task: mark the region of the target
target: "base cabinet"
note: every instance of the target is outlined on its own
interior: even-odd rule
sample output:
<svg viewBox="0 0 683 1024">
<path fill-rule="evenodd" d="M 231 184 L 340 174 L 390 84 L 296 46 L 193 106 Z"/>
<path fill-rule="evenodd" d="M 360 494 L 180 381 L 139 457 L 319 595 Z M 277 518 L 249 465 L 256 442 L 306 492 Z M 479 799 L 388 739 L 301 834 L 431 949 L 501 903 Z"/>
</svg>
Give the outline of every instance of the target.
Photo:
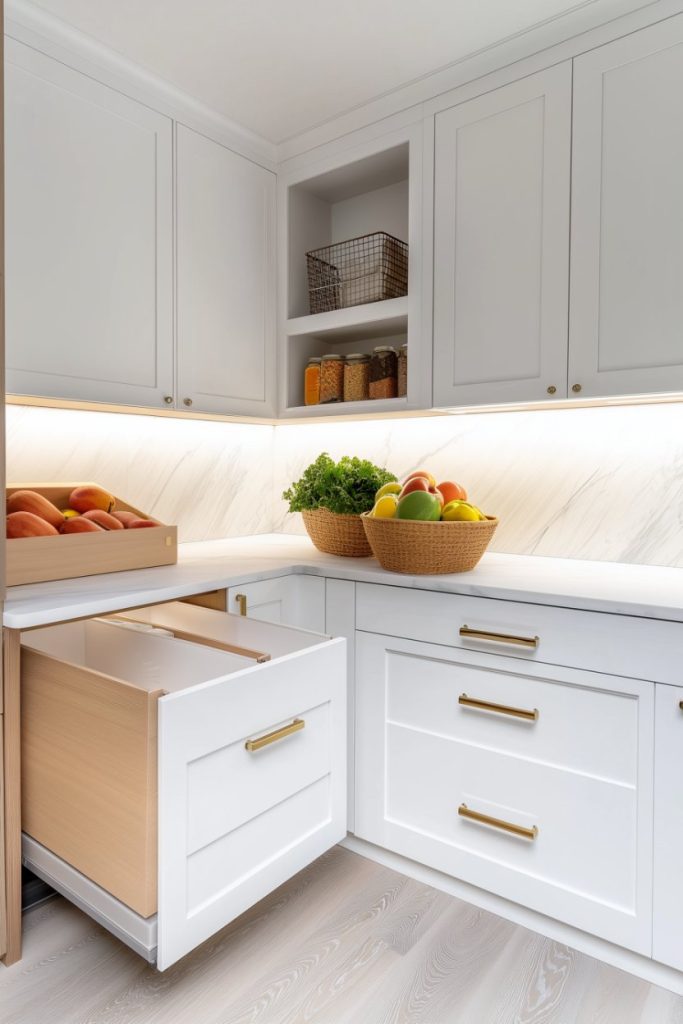
<svg viewBox="0 0 683 1024">
<path fill-rule="evenodd" d="M 90 620 L 34 631 L 24 637 L 22 750 L 24 862 L 76 900 L 164 970 L 340 840 L 346 833 L 346 643 L 180 603 L 146 609 L 114 620 Z"/>
<path fill-rule="evenodd" d="M 356 645 L 356 834 L 361 838 L 647 956 L 651 955 L 652 874 L 651 867 L 653 684 L 603 675 L 373 634 L 358 633 Z"/>
<path fill-rule="evenodd" d="M 681 796 L 683 792 L 683 687 L 658 686 L 656 698 L 655 754 L 654 851 L 654 878 L 653 955 L 655 959 L 679 970 L 683 970 L 683 834 L 683 804 Z"/>
<path fill-rule="evenodd" d="M 227 610 L 232 613 L 246 615 L 249 619 L 286 625 L 321 633 L 326 632 L 325 609 L 325 581 L 323 577 L 290 574 L 288 575 L 227 588 Z"/>
</svg>

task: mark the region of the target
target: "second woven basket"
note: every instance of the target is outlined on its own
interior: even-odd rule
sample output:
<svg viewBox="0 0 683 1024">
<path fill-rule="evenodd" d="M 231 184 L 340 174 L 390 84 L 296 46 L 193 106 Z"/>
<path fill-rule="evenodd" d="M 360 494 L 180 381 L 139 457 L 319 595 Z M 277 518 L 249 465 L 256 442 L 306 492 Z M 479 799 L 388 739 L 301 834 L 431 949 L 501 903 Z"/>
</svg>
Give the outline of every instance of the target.
<svg viewBox="0 0 683 1024">
<path fill-rule="evenodd" d="M 400 519 L 379 519 L 364 513 L 361 518 L 372 552 L 383 567 L 390 571 L 409 574 L 445 574 L 471 571 L 481 559 L 498 525 L 498 519 L 492 516 L 477 522 L 431 522 Z"/>
</svg>

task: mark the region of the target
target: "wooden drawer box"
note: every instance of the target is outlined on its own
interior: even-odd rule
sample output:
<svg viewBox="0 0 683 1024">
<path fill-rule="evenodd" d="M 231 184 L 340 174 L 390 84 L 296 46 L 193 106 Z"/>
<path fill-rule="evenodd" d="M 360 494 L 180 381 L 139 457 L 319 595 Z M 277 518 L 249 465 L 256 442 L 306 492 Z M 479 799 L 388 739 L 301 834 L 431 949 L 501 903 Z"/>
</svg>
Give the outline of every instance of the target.
<svg viewBox="0 0 683 1024">
<path fill-rule="evenodd" d="M 132 619 L 151 618 L 157 625 L 120 618 L 84 621 L 30 632 L 22 637 L 22 813 L 24 833 L 144 920 L 157 913 L 158 963 L 164 969 L 345 835 L 345 643 L 187 605 L 175 604 L 135 613 Z M 258 740 L 281 734 L 261 747 Z"/>
<path fill-rule="evenodd" d="M 379 635 L 359 634 L 356 644 L 356 834 L 364 839 L 640 953 L 651 956 L 652 866 L 652 805 L 654 685 L 642 681 L 541 665 L 521 665 L 521 661 Z M 512 706 L 538 706 L 539 718 L 531 721 L 459 705 L 464 681 L 477 695 Z M 497 820 L 495 824 L 480 821 L 480 814 Z"/>
<path fill-rule="evenodd" d="M 356 588 L 356 623 L 359 630 L 494 654 L 502 654 L 525 661 L 569 666 L 634 678 L 673 683 L 680 682 L 679 663 L 683 637 L 683 623 L 555 607 L 551 606 L 370 584 L 358 584 Z M 466 627 L 478 635 L 462 635 L 461 630 Z M 518 639 L 530 641 L 531 645 L 517 643 Z"/>
<path fill-rule="evenodd" d="M 177 563 L 177 527 L 162 525 L 156 528 L 105 531 L 98 533 L 12 539 L 6 542 L 6 586 L 12 586 L 173 564 Z M 6 490 L 7 497 L 16 490 L 28 489 L 37 491 L 61 509 L 68 507 L 69 495 L 81 483 L 51 485 L 41 484 L 9 485 Z M 121 511 L 129 511 L 143 518 L 149 518 L 143 513 L 116 496 L 116 508 Z"/>
</svg>

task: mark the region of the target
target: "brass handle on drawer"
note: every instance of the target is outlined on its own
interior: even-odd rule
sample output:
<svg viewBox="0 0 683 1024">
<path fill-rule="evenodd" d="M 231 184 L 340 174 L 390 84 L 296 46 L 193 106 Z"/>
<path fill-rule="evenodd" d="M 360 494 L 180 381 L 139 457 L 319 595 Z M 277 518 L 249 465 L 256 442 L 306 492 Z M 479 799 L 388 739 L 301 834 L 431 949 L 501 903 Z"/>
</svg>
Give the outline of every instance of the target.
<svg viewBox="0 0 683 1024">
<path fill-rule="evenodd" d="M 296 719 L 288 725 L 253 740 L 247 740 L 245 743 L 245 750 L 252 752 L 257 751 L 271 744 L 287 737 L 301 730 L 305 727 L 305 720 L 301 719 Z"/>
<path fill-rule="evenodd" d="M 497 633 L 478 629 L 473 629 L 466 625 L 462 625 L 459 631 L 460 636 L 471 639 L 478 639 L 488 641 L 492 641 L 530 648 L 537 648 L 540 640 L 539 636 L 527 637 L 510 634 Z"/>
<path fill-rule="evenodd" d="M 683 700 L 679 702 L 679 707 L 683 712 Z"/>
<path fill-rule="evenodd" d="M 239 607 L 239 612 L 240 616 L 247 616 L 247 595 L 239 593 L 235 595 L 235 601 Z"/>
<path fill-rule="evenodd" d="M 527 827 L 500 819 L 469 809 L 466 804 L 462 803 L 458 809 L 458 815 L 469 820 L 494 827 L 522 838 L 533 841 L 537 838 L 539 831 L 538 826 Z"/>
<path fill-rule="evenodd" d="M 469 697 L 464 692 L 458 699 L 459 705 L 479 710 L 488 711 L 518 718 L 530 721 L 534 721 L 538 720 L 539 714 L 538 709 L 524 709 L 490 702 Z"/>
</svg>

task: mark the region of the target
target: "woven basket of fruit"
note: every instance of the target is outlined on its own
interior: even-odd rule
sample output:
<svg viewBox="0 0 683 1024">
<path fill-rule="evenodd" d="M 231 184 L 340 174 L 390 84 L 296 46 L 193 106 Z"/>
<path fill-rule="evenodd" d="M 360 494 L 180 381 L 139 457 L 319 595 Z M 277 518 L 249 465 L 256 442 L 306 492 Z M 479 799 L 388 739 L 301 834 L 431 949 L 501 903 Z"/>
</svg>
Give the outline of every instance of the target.
<svg viewBox="0 0 683 1024">
<path fill-rule="evenodd" d="M 498 518 L 485 515 L 467 500 L 467 494 L 462 486 L 449 481 L 438 485 L 430 474 L 420 471 L 410 475 L 403 484 L 388 484 L 378 490 L 373 510 L 360 516 L 373 554 L 384 568 L 390 571 L 417 575 L 457 573 L 471 571 L 479 562 L 489 544 L 498 524 Z"/>
<path fill-rule="evenodd" d="M 301 478 L 282 494 L 288 502 L 290 512 L 301 512 L 305 527 L 314 546 L 322 552 L 345 557 L 370 557 L 372 553 L 361 519 L 361 514 L 371 509 L 378 489 L 396 479 L 392 474 L 366 460 L 345 456 L 337 463 L 326 453 L 322 453 L 304 472 Z"/>
</svg>

